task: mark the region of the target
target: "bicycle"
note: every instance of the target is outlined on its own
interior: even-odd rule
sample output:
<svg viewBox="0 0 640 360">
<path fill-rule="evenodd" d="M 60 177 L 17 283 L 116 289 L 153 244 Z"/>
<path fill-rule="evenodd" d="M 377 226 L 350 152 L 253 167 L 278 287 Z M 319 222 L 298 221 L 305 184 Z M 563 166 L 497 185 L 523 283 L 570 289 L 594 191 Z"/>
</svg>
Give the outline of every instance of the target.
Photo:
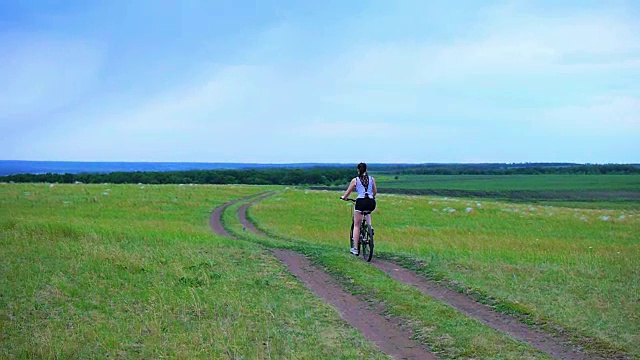
<svg viewBox="0 0 640 360">
<path fill-rule="evenodd" d="M 372 227 L 368 223 L 365 216 L 371 214 L 371 211 L 362 211 L 363 217 L 362 222 L 360 228 L 360 233 L 358 245 L 358 251 L 363 257 L 364 261 L 370 262 L 372 258 L 373 254 L 374 246 L 374 232 Z M 350 240 L 350 247 L 353 248 L 354 217 L 352 213 L 352 221 L 349 238 Z M 354 203 L 354 207 L 355 205 L 356 199 L 346 198 L 345 201 L 350 201 Z"/>
</svg>

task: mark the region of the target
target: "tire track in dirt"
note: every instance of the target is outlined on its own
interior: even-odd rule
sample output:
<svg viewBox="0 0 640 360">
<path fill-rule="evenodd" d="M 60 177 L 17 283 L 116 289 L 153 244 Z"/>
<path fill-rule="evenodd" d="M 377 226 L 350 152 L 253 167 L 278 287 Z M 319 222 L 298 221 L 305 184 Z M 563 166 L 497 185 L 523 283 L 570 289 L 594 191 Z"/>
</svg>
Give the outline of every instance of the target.
<svg viewBox="0 0 640 360">
<path fill-rule="evenodd" d="M 426 347 L 411 339 L 412 335 L 410 331 L 402 327 L 400 321 L 381 315 L 379 310 L 372 309 L 370 305 L 344 290 L 341 285 L 321 268 L 313 265 L 307 258 L 291 250 L 278 249 L 273 251 L 274 255 L 297 277 L 311 290 L 317 295 L 336 308 L 340 313 L 342 318 L 352 326 L 360 330 L 365 338 L 377 345 L 380 350 L 396 359 L 438 359 Z"/>
<path fill-rule="evenodd" d="M 511 316 L 493 311 L 490 307 L 475 301 L 463 294 L 457 292 L 408 270 L 393 263 L 376 258 L 371 264 L 391 277 L 401 282 L 414 286 L 424 294 L 434 298 L 452 307 L 460 312 L 510 336 L 527 343 L 544 352 L 557 358 L 573 360 L 596 359 L 605 359 L 596 355 L 588 355 L 572 345 L 569 340 L 560 335 L 553 335 L 549 333 L 531 328 Z"/>
<path fill-rule="evenodd" d="M 242 224 L 244 229 L 247 229 L 252 232 L 259 235 L 268 236 L 262 232 L 258 229 L 257 229 L 253 223 L 249 221 L 246 215 L 247 213 L 247 209 L 252 205 L 274 194 L 269 193 L 252 200 L 244 204 L 239 208 L 237 212 L 237 216 Z"/>
<path fill-rule="evenodd" d="M 222 215 L 225 209 L 230 206 L 242 201 L 247 201 L 256 197 L 257 196 L 261 196 L 256 200 L 261 200 L 272 194 L 268 193 L 267 195 L 255 194 L 224 203 L 223 205 L 217 207 L 212 211 L 210 219 L 210 226 L 213 232 L 224 237 L 231 238 L 235 237 L 227 231 L 222 222 Z"/>
<path fill-rule="evenodd" d="M 347 323 L 361 331 L 365 338 L 377 345 L 380 350 L 396 359 L 422 359 L 433 360 L 437 359 L 435 355 L 429 351 L 427 347 L 413 340 L 411 331 L 402 327 L 399 321 L 382 315 L 370 305 L 345 291 L 340 284 L 320 267 L 314 265 L 305 257 L 293 251 L 281 249 L 274 249 L 273 253 L 297 278 L 319 297 L 336 308 Z M 240 199 L 225 204 L 213 210 L 210 222 L 213 230 L 222 235 L 221 227 L 229 237 L 234 237 L 224 229 L 221 219 L 223 211 L 228 207 L 244 199 Z M 243 205 L 238 210 L 238 215 L 245 228 L 259 235 L 263 235 L 246 217 L 246 209 L 252 204 L 272 194 L 266 194 Z"/>
<path fill-rule="evenodd" d="M 554 334 L 531 328 L 514 317 L 494 311 L 488 306 L 475 301 L 465 295 L 450 289 L 434 281 L 430 280 L 394 263 L 373 257 L 371 264 L 391 277 L 401 282 L 415 287 L 424 294 L 452 307 L 458 311 L 514 338 L 529 344 L 539 350 L 557 358 L 572 360 L 605 359 L 609 357 L 596 354 L 587 354 L 581 349 L 571 344 L 568 338 L 560 334 Z M 257 234 L 264 236 L 269 236 L 258 229 L 248 219 L 246 215 L 248 207 L 270 195 L 266 195 L 248 202 L 240 207 L 237 214 L 244 227 Z"/>
</svg>

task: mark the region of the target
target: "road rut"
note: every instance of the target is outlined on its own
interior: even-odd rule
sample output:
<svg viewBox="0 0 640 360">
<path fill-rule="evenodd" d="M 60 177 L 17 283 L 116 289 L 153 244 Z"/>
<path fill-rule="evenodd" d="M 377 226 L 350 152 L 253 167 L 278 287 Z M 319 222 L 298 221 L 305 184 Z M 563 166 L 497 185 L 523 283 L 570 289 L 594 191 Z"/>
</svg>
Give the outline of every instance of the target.
<svg viewBox="0 0 640 360">
<path fill-rule="evenodd" d="M 438 359 L 435 355 L 429 351 L 428 347 L 414 340 L 411 331 L 401 325 L 399 320 L 382 315 L 382 309 L 376 309 L 371 305 L 361 300 L 344 290 L 342 286 L 319 266 L 314 265 L 305 257 L 293 251 L 281 249 L 274 249 L 273 253 L 300 281 L 318 296 L 338 310 L 341 316 L 347 323 L 361 331 L 364 337 L 375 344 L 384 353 L 396 359 Z M 244 199 L 240 199 L 225 204 L 213 210 L 210 222 L 212 228 L 217 234 L 234 238 L 224 227 L 221 220 L 222 214 L 227 207 Z M 264 195 L 241 206 L 238 211 L 238 215 L 245 228 L 257 234 L 263 235 L 246 217 L 246 209 L 252 204 L 268 196 Z"/>
</svg>

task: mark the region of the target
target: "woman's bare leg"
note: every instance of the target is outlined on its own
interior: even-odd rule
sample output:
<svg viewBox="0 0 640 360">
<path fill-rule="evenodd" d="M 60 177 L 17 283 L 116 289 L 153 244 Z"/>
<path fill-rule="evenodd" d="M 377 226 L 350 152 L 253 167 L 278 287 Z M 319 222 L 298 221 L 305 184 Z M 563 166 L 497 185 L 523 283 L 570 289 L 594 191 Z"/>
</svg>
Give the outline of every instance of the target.
<svg viewBox="0 0 640 360">
<path fill-rule="evenodd" d="M 359 211 L 354 211 L 354 225 L 353 240 L 354 248 L 358 249 L 360 232 L 360 228 L 363 216 Z"/>
</svg>

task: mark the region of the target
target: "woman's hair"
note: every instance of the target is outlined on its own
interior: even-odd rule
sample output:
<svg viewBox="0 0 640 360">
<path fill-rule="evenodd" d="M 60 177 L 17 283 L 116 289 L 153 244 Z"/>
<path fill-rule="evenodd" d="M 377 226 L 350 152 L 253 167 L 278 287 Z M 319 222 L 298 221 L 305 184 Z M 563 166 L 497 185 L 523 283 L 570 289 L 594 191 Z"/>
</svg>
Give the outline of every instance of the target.
<svg viewBox="0 0 640 360">
<path fill-rule="evenodd" d="M 362 176 L 367 170 L 367 164 L 362 162 L 358 164 L 357 167 L 359 174 L 359 176 Z"/>
<path fill-rule="evenodd" d="M 366 191 L 366 189 L 368 189 L 369 182 L 369 178 L 367 174 L 367 167 L 366 163 L 362 162 L 360 163 L 359 163 L 357 167 L 359 175 L 360 180 Z"/>
</svg>

